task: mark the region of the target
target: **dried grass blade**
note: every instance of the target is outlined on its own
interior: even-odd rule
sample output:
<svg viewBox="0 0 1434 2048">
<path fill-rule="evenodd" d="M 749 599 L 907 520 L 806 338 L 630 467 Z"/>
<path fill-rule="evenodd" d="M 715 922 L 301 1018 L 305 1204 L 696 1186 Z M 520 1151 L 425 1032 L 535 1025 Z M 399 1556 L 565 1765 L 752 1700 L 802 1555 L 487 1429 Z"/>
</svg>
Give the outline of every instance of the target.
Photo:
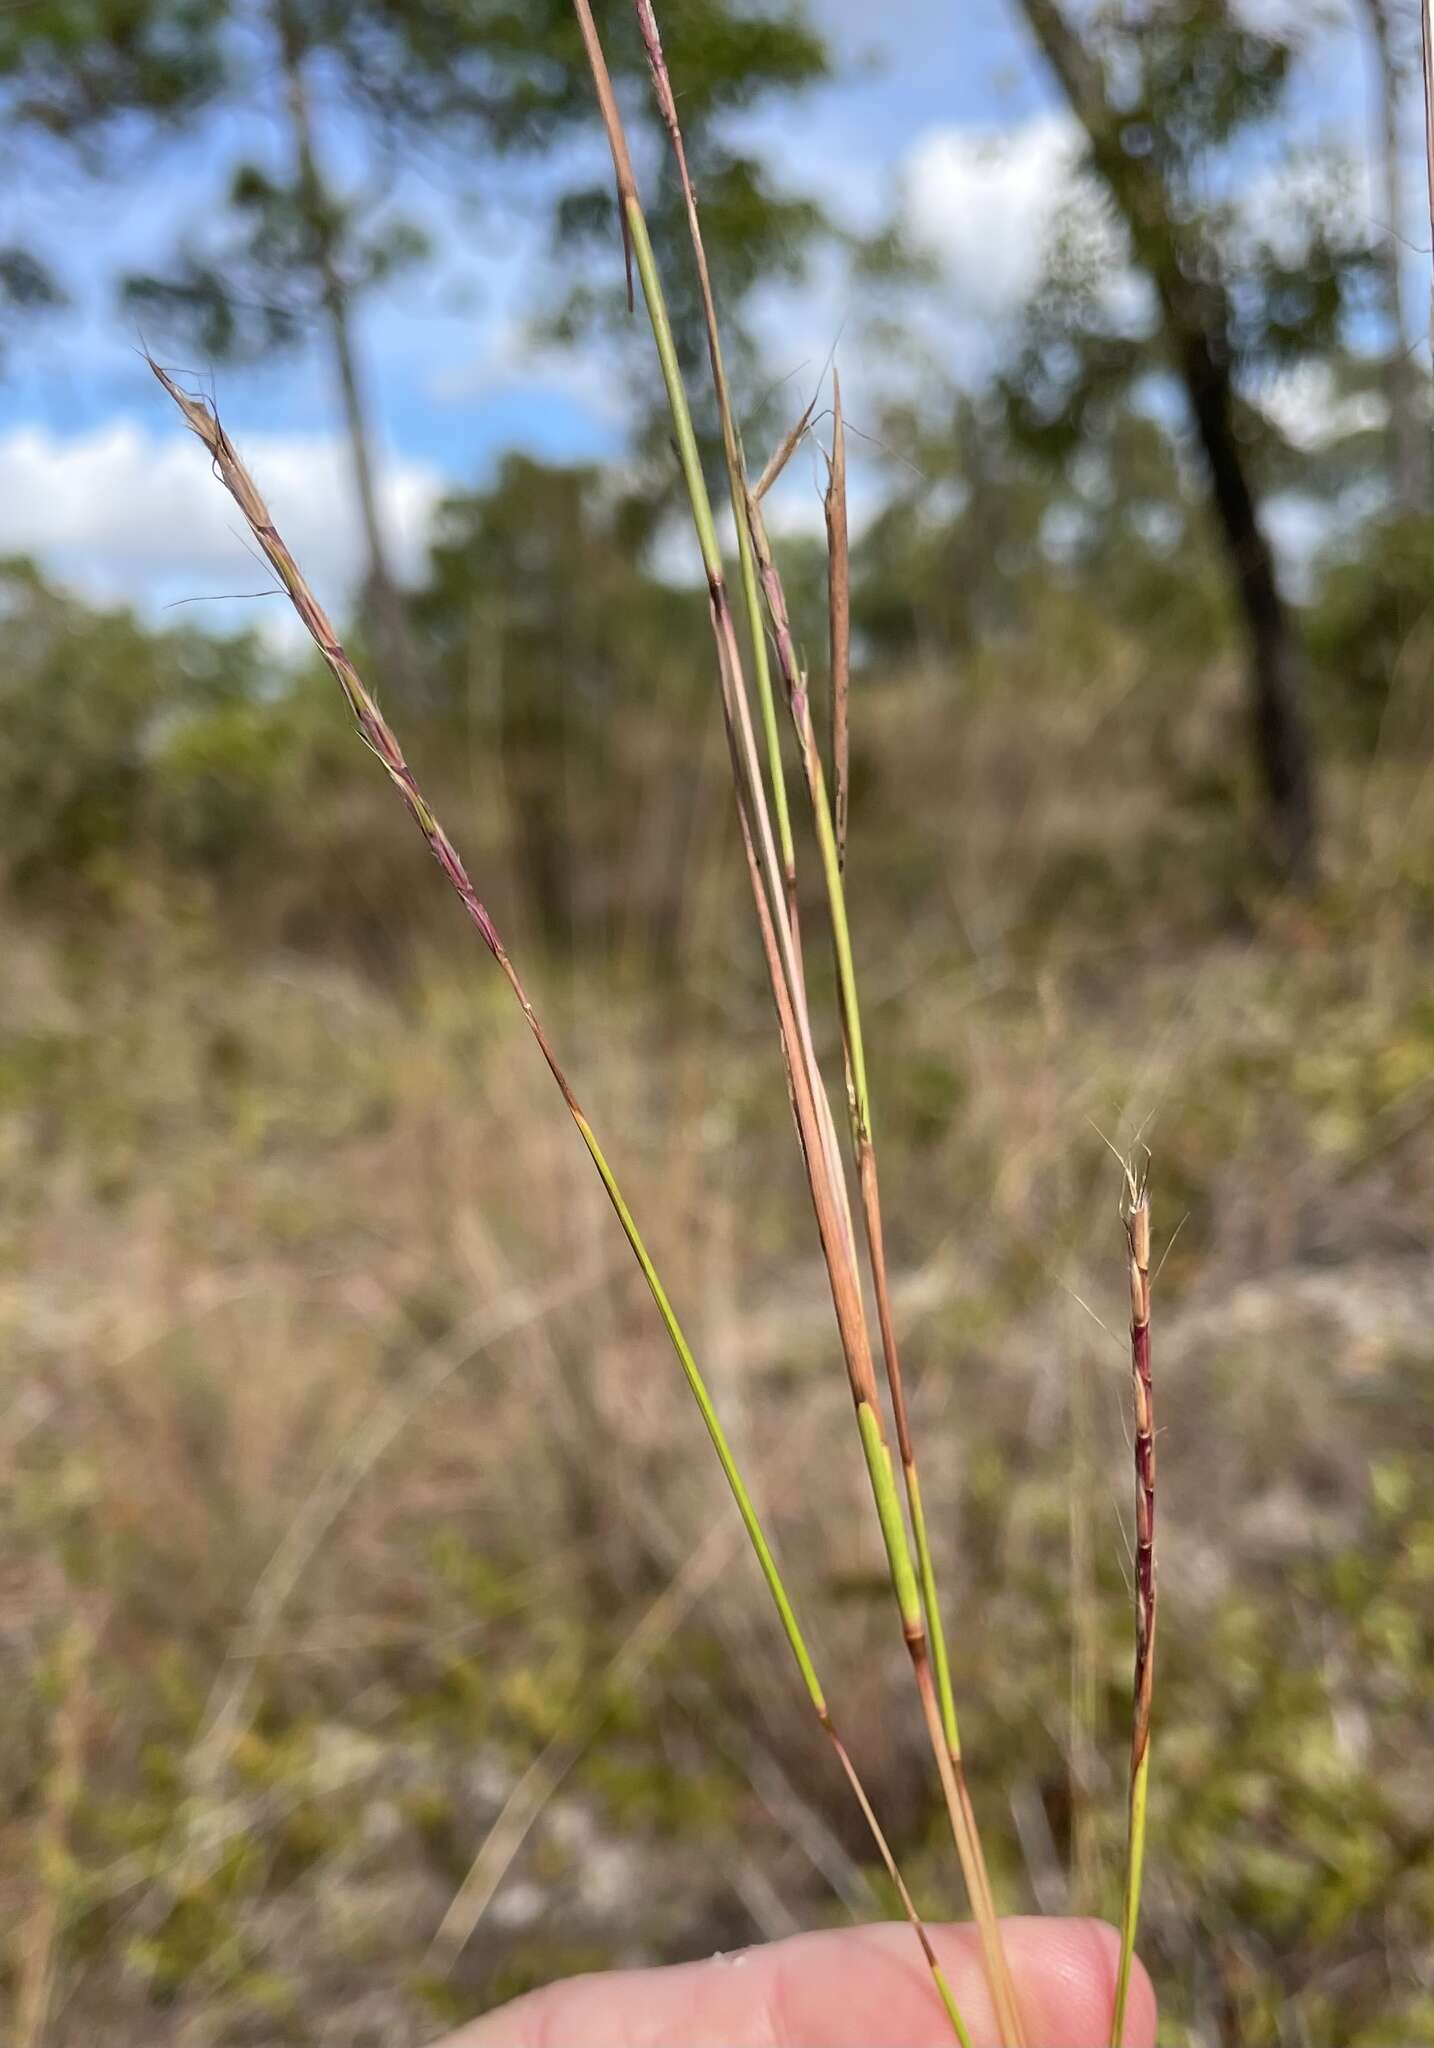
<svg viewBox="0 0 1434 2048">
<path fill-rule="evenodd" d="M 814 393 L 804 411 L 773 452 L 751 492 L 753 497 L 759 504 L 782 475 L 809 427 L 819 393 Z"/>
<path fill-rule="evenodd" d="M 798 665 L 784 593 L 759 505 L 750 491 L 746 493 L 747 514 L 821 853 L 837 968 L 848 1095 L 869 1256 L 919 1575 L 927 1631 L 920 1642 L 908 1636 L 924 1713 L 933 1732 L 932 1746 L 1005 2040 L 1020 2043 L 1023 2029 L 1015 1989 L 1006 1960 L 983 1850 L 967 1786 L 947 1650 L 892 1312 L 860 1011 L 841 860 L 819 752 L 815 741 L 806 679 Z"/>
<path fill-rule="evenodd" d="M 760 595 L 742 507 L 734 487 L 732 505 L 739 555 L 739 569 L 783 869 L 785 912 L 791 934 L 794 986 L 799 1002 L 805 997 L 800 937 L 795 850 Z M 726 466 L 730 480 L 742 472 L 742 459 L 727 387 L 710 274 L 696 220 L 695 205 L 675 96 L 663 53 L 659 29 L 650 0 L 634 1 L 660 115 L 676 160 L 694 240 L 714 388 L 717 392 Z"/>
<path fill-rule="evenodd" d="M 845 871 L 849 788 L 850 574 L 845 441 L 839 375 L 833 368 L 833 442 L 825 507 L 828 544 L 829 652 L 832 717 L 832 747 L 835 838 L 838 870 Z"/>
<path fill-rule="evenodd" d="M 806 1059 L 787 1046 L 788 1078 L 809 1084 L 821 1115 L 821 1150 L 803 1133 L 803 1149 L 868 1468 L 887 1543 L 893 1584 L 928 1732 L 980 1936 L 1003 2041 L 1021 2047 L 1023 2031 L 961 1764 L 944 1644 L 934 1679 L 922 1600 L 915 1598 L 913 1562 L 899 1506 L 893 1523 L 884 1512 L 883 1489 L 891 1490 L 890 1464 L 876 1392 L 850 1210 L 824 1089 L 811 1050 L 811 1033 L 801 981 L 788 976 Z M 814 743 L 804 678 L 799 677 L 779 582 L 774 575 L 758 508 L 747 485 L 722 358 L 715 304 L 676 106 L 651 0 L 634 0 L 657 98 L 676 161 L 701 288 L 710 359 L 740 546 L 749 540 L 777 626 L 778 648 L 818 831 L 841 977 L 844 1036 L 855 1087 L 854 1114 L 869 1135 L 864 1058 L 842 887 L 819 753 Z M 694 448 L 689 408 L 673 349 L 662 290 L 638 195 L 627 190 L 630 225 L 681 452 Z M 716 620 L 724 589 L 704 477 L 694 455 L 684 463 L 697 533 L 703 548 Z M 598 96 L 605 119 L 620 120 L 588 0 L 574 0 L 595 75 L 601 71 Z M 912 1498 L 922 1556 L 921 1585 L 935 1588 L 918 1488 Z M 630 162 L 625 141 L 613 147 L 614 164 Z"/>
</svg>

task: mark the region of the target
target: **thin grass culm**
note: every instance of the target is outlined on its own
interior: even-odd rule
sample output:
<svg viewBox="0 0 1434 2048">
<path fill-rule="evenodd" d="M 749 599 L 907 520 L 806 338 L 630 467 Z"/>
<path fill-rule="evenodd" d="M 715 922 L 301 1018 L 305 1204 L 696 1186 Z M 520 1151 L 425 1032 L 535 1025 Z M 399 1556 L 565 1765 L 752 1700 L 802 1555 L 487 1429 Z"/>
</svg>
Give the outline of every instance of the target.
<svg viewBox="0 0 1434 2048">
<path fill-rule="evenodd" d="M 884 1367 L 891 1400 L 929 1645 L 930 1671 L 918 1667 L 918 1685 L 934 1684 L 944 1754 L 937 1757 L 972 1911 L 982 1936 L 993 1991 L 1013 2043 L 1021 2039 L 1019 2012 L 1004 1957 L 995 1905 L 967 1783 L 947 1648 L 892 1307 L 862 1023 L 845 890 L 849 697 L 844 436 L 838 381 L 834 378 L 833 445 L 827 503 L 833 714 L 833 805 L 829 803 L 806 677 L 799 664 L 784 590 L 756 492 L 746 493 L 745 508 L 816 831 L 832 930 L 849 1117 Z"/>
<path fill-rule="evenodd" d="M 964 1772 L 947 1659 L 890 1307 L 861 1023 L 842 876 L 847 782 L 845 726 L 847 650 L 845 500 L 839 397 L 827 520 L 834 533 L 831 629 L 834 701 L 840 699 L 842 732 L 834 740 L 840 839 L 813 727 L 805 676 L 797 664 L 782 593 L 755 496 L 748 484 L 723 361 L 717 312 L 673 89 L 651 0 L 634 0 L 658 106 L 676 161 L 698 278 L 756 675 L 765 723 L 772 702 L 759 589 L 765 598 L 818 842 L 836 959 L 851 1125 L 883 1352 L 916 1548 L 914 1559 L 896 1492 L 867 1330 L 852 1219 L 825 1086 L 816 1063 L 795 910 L 793 857 L 784 849 L 781 889 L 769 851 L 765 887 L 756 863 L 748 864 L 781 1028 L 799 1135 L 821 1236 L 861 1439 L 903 1631 L 974 1918 L 1003 2043 L 1021 2048 L 1023 2030 Z M 612 155 L 626 247 L 635 258 L 665 380 L 683 473 L 708 582 L 720 680 L 745 838 L 755 820 L 761 844 L 773 845 L 760 764 L 745 734 L 751 724 L 712 511 L 658 273 L 620 114 L 588 0 L 574 0 Z M 787 815 L 780 751 L 768 742 L 768 761 L 780 817 Z M 766 937 L 775 923 L 780 944 Z"/>
<path fill-rule="evenodd" d="M 760 1520 L 687 1339 L 609 1163 L 581 1107 L 492 920 L 450 839 L 426 800 L 393 733 L 343 647 L 334 628 L 274 524 L 266 504 L 212 407 L 186 393 L 151 359 L 151 369 L 207 452 L 309 635 L 342 690 L 363 741 L 390 778 L 515 998 L 595 1167 L 650 1292 L 709 1435 L 815 1713 L 857 1801 L 881 1859 L 914 1932 L 956 2040 L 970 2048 L 970 2038 L 948 1982 L 849 1753 L 833 1721 L 820 1680 Z M 752 875 L 758 877 L 757 858 L 750 837 L 744 840 Z M 774 942 L 770 929 L 763 931 L 771 959 Z"/>
<path fill-rule="evenodd" d="M 1156 1471 L 1151 1351 L 1151 1214 L 1148 1173 L 1127 1159 L 1122 1207 L 1127 1243 L 1131 1312 L 1130 1336 L 1136 1512 L 1135 1579 L 1136 1646 L 1134 1667 L 1127 1862 L 1118 1975 L 1110 2036 L 1111 2048 L 1123 2048 L 1125 2018 L 1139 1916 L 1146 1834 L 1157 1605 L 1155 1547 Z"/>
</svg>

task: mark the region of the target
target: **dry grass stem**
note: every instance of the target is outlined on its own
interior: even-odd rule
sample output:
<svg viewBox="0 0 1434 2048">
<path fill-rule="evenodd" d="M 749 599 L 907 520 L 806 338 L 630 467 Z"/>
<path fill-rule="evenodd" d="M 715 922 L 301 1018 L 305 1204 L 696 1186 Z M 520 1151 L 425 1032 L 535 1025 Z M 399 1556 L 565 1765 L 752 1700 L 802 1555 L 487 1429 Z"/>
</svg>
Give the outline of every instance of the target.
<svg viewBox="0 0 1434 2048">
<path fill-rule="evenodd" d="M 849 744 L 848 707 L 850 676 L 850 577 L 845 438 L 839 376 L 833 368 L 833 438 L 828 485 L 824 503 L 828 541 L 829 663 L 831 697 L 834 828 L 839 871 L 845 867 L 849 796 Z"/>
<path fill-rule="evenodd" d="M 653 1298 L 715 1450 L 815 1713 L 849 1779 L 855 1778 L 764 1530 L 691 1349 L 615 1176 L 494 925 L 456 849 L 422 793 L 395 736 L 344 649 L 338 635 L 274 524 L 263 498 L 212 407 L 182 391 L 152 360 L 150 367 L 206 450 L 319 652 L 338 682 L 365 743 L 382 765 L 507 983 L 588 1151 Z M 719 565 L 710 582 L 713 622 L 739 796 L 744 848 L 782 1022 L 784 1043 L 791 1046 L 789 1070 L 808 1156 L 827 1157 L 827 1141 L 812 1098 L 811 1075 L 817 1069 L 808 1032 L 799 1031 L 780 964 L 792 936 L 780 916 L 774 928 L 741 792 L 740 764 L 759 775 L 750 724 L 739 719 L 745 704 L 740 661 Z M 630 162 L 620 132 L 611 144 L 621 191 L 625 178 L 634 198 L 628 216 L 632 248 L 651 306 L 655 275 L 646 226 L 632 186 Z M 852 1242 L 849 1211 L 831 1201 L 828 1175 L 811 1176 L 824 1241 Z M 964 2027 L 914 1908 L 907 1907 L 957 2038 L 966 2039 Z M 863 1791 L 859 1800 L 885 1862 L 891 1855 Z M 859 1283 L 838 1307 L 848 1322 L 862 1315 Z M 600 101 L 616 110 L 604 65 L 598 83 Z M 695 440 L 687 418 L 684 451 L 695 464 Z M 764 846 L 769 873 L 776 870 L 768 827 Z M 669 330 L 664 372 L 676 374 Z M 583 30 L 595 48 L 595 31 L 588 15 Z"/>
<path fill-rule="evenodd" d="M 759 504 L 784 472 L 809 427 L 819 394 L 815 393 L 797 421 L 774 450 L 752 490 L 753 497 Z"/>
<path fill-rule="evenodd" d="M 924 1718 L 929 1731 L 970 1903 L 982 1938 L 984 1959 L 1006 2037 L 1019 2042 L 1022 2032 L 1018 2004 L 1007 1967 L 981 1841 L 967 1787 L 949 1661 L 911 1429 L 892 1305 L 854 960 L 850 940 L 840 850 L 813 727 L 806 676 L 799 666 L 784 591 L 760 507 L 750 490 L 745 495 L 747 515 L 822 857 L 836 960 L 848 1101 L 874 1295 L 915 1547 L 925 1625 L 919 1638 L 908 1633 Z M 925 1668 L 929 1656 L 934 1677 L 934 1696 Z M 831 580 L 841 581 L 840 563 Z"/>
<path fill-rule="evenodd" d="M 920 1595 L 902 1512 L 888 1513 L 891 1471 L 875 1378 L 849 1203 L 824 1084 L 813 1053 L 798 935 L 789 919 L 785 988 L 770 940 L 771 911 L 782 900 L 773 886 L 769 906 L 753 875 L 753 892 L 781 1026 L 785 1060 L 846 1363 L 903 1629 L 986 1964 L 1004 2042 L 1021 2043 L 1022 2027 L 962 1768 L 943 1642 L 932 1665 L 934 1578 L 896 1365 L 894 1399 L 920 1564 Z M 887 1296 L 860 1022 L 835 833 L 812 723 L 805 675 L 799 671 L 783 594 L 756 499 L 748 485 L 723 361 L 716 307 L 676 103 L 651 0 L 634 0 L 658 105 L 673 150 L 699 279 L 710 362 L 749 612 L 755 612 L 754 563 L 767 604 L 821 851 L 842 995 L 842 1021 L 868 1235 L 881 1276 L 877 1293 Z M 664 375 L 687 488 L 708 580 L 724 705 L 745 699 L 715 527 L 661 285 L 601 44 L 586 0 L 575 0 L 605 122 L 619 130 L 610 147 Z M 738 809 L 765 813 L 765 795 L 754 757 L 737 780 Z M 845 559 L 844 458 L 838 453 L 842 473 L 837 480 L 841 557 Z M 883 1335 L 889 1361 L 896 1355 L 888 1301 Z M 754 647 L 763 648 L 760 617 L 750 617 Z M 769 747 L 775 781 L 780 788 L 780 757 Z"/>
</svg>

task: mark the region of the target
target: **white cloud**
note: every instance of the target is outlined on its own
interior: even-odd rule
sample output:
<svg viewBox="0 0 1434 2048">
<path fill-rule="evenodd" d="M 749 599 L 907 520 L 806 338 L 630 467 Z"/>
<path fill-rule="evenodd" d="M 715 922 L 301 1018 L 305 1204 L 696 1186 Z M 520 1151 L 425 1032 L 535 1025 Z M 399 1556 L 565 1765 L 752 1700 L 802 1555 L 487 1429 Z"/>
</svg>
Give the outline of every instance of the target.
<svg viewBox="0 0 1434 2048">
<path fill-rule="evenodd" d="M 908 155 L 901 176 L 902 214 L 914 242 L 937 260 L 949 287 L 948 308 L 928 339 L 963 380 L 981 382 L 1000 359 L 1005 331 L 1035 291 L 1058 245 L 1073 259 L 1078 274 L 1092 279 L 1105 318 L 1118 331 L 1143 332 L 1153 320 L 1153 297 L 1148 281 L 1130 265 L 1125 238 L 1096 179 L 1082 170 L 1083 136 L 1072 115 L 1053 111 L 1005 129 L 937 128 L 921 136 Z"/>
<path fill-rule="evenodd" d="M 1327 141 L 1321 146 L 1289 150 L 1245 178 L 1235 195 L 1237 210 L 1236 247 L 1267 243 L 1281 261 L 1297 265 L 1304 261 L 1313 229 L 1317 226 L 1333 236 L 1357 239 L 1375 232 L 1382 197 L 1374 189 L 1374 167 L 1366 151 L 1358 147 L 1334 147 Z"/>
<path fill-rule="evenodd" d="M 24 554 L 94 598 L 128 600 L 147 612 L 177 599 L 262 590 L 272 580 L 266 566 L 246 555 L 242 521 L 198 444 L 187 432 L 153 435 L 121 417 L 75 437 L 59 437 L 43 427 L 21 426 L 0 435 L 0 554 Z M 362 570 L 362 548 L 344 446 L 336 436 L 236 433 L 236 439 L 287 541 L 321 596 L 341 609 Z M 410 576 L 421 566 L 431 513 L 444 485 L 436 472 L 413 461 L 386 467 L 380 478 L 381 506 L 398 573 Z M 222 623 L 238 623 L 238 605 L 224 607 Z"/>
<path fill-rule="evenodd" d="M 948 127 L 928 131 L 910 151 L 903 177 L 906 220 L 915 240 L 940 262 L 959 300 L 973 313 L 997 319 L 1014 313 L 1039 281 L 1057 214 L 1071 195 L 1073 177 L 1081 155 L 1081 134 L 1071 115 L 1050 112 L 1005 130 Z"/>
<path fill-rule="evenodd" d="M 515 317 L 504 317 L 474 353 L 439 367 L 427 378 L 426 393 L 436 404 L 465 405 L 539 387 L 549 388 L 569 398 L 606 424 L 623 423 L 627 414 L 625 388 L 604 351 L 564 347 L 544 338 L 534 323 Z"/>
<path fill-rule="evenodd" d="M 1379 429 L 1387 423 L 1388 411 L 1385 399 L 1376 391 L 1340 392 L 1333 368 L 1326 362 L 1307 361 L 1282 370 L 1268 379 L 1256 397 L 1260 408 L 1292 446 L 1302 452 L 1320 452 L 1352 433 Z"/>
</svg>

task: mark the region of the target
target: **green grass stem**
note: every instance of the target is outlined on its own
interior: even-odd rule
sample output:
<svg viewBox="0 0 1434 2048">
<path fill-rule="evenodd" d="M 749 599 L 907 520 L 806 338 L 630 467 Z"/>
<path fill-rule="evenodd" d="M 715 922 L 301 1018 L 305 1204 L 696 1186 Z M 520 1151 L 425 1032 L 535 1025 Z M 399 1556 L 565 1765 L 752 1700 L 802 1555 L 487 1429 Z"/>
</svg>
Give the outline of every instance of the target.
<svg viewBox="0 0 1434 2048">
<path fill-rule="evenodd" d="M 898 1890 L 958 2038 L 970 2046 L 928 1938 L 886 1840 L 835 1727 L 807 1645 L 759 1517 L 694 1356 L 623 1193 L 492 920 L 458 852 L 422 792 L 394 734 L 344 648 L 333 625 L 272 520 L 268 507 L 211 406 L 184 393 L 153 361 L 152 370 L 205 448 L 343 693 L 365 744 L 385 769 L 512 992 L 590 1156 L 649 1289 L 709 1435 L 816 1716 L 858 1794 L 879 1852 Z"/>
</svg>

